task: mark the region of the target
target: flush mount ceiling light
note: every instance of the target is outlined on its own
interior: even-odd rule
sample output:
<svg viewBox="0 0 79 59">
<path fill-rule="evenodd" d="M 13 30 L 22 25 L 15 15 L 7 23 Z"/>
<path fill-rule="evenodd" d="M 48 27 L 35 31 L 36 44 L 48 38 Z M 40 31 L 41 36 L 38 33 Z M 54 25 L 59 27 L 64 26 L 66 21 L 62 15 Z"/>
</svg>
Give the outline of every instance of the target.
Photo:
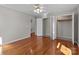
<svg viewBox="0 0 79 59">
<path fill-rule="evenodd" d="M 43 6 L 39 4 L 36 4 L 32 7 L 34 7 L 34 12 L 39 13 L 43 12 Z"/>
</svg>

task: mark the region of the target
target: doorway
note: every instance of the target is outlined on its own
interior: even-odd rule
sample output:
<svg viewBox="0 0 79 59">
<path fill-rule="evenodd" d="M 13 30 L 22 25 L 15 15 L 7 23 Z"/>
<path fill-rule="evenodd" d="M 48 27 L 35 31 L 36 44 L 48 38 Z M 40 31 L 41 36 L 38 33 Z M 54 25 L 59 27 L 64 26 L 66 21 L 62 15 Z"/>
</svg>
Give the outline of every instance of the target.
<svg viewBox="0 0 79 59">
<path fill-rule="evenodd" d="M 50 34 L 50 20 L 49 22 L 48 18 L 44 18 L 43 21 L 43 36 L 48 37 Z"/>
<path fill-rule="evenodd" d="M 72 15 L 65 15 L 63 16 L 57 16 L 57 38 L 64 40 L 71 41 L 72 41 Z"/>
</svg>

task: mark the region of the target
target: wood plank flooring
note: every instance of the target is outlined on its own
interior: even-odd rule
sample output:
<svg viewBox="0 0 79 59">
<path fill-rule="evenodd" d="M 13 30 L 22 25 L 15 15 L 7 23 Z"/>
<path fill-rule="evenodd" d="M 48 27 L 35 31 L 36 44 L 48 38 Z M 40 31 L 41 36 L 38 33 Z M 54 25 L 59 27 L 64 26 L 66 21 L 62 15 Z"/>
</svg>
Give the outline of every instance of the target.
<svg viewBox="0 0 79 59">
<path fill-rule="evenodd" d="M 26 39 L 20 40 L 16 42 L 10 43 L 12 44 L 3 45 L 3 54 L 6 55 L 64 55 L 60 50 L 56 48 L 58 43 L 59 42 L 72 50 L 72 54 L 74 55 L 78 55 L 79 53 L 78 54 L 79 51 L 77 45 L 73 45 L 70 41 L 66 41 L 58 38 L 58 39 L 53 40 L 48 37 L 40 37 L 33 35 L 32 36 L 32 37 Z"/>
</svg>

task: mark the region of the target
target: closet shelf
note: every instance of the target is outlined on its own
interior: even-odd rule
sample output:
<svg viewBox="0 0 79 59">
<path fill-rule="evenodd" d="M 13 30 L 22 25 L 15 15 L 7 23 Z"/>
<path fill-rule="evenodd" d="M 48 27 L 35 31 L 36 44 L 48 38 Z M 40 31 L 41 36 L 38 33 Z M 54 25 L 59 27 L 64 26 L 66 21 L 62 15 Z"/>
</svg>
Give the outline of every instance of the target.
<svg viewBox="0 0 79 59">
<path fill-rule="evenodd" d="M 69 16 L 58 16 L 57 19 L 59 21 L 71 21 L 72 19 L 72 15 L 67 15 Z"/>
</svg>

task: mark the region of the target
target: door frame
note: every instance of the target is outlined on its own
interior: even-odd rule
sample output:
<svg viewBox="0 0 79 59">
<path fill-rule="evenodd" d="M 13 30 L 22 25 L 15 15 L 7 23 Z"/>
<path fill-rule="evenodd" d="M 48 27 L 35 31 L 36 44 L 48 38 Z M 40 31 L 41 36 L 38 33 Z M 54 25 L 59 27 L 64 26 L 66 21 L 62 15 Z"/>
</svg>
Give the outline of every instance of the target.
<svg viewBox="0 0 79 59">
<path fill-rule="evenodd" d="M 61 16 L 72 15 L 72 42 L 74 46 L 74 39 L 75 41 L 74 36 L 74 13 L 75 12 L 71 13 L 59 15 L 57 16 Z M 57 25 L 58 25 L 58 24 L 57 23 Z M 56 34 L 57 34 L 57 33 L 56 32 Z"/>
</svg>

